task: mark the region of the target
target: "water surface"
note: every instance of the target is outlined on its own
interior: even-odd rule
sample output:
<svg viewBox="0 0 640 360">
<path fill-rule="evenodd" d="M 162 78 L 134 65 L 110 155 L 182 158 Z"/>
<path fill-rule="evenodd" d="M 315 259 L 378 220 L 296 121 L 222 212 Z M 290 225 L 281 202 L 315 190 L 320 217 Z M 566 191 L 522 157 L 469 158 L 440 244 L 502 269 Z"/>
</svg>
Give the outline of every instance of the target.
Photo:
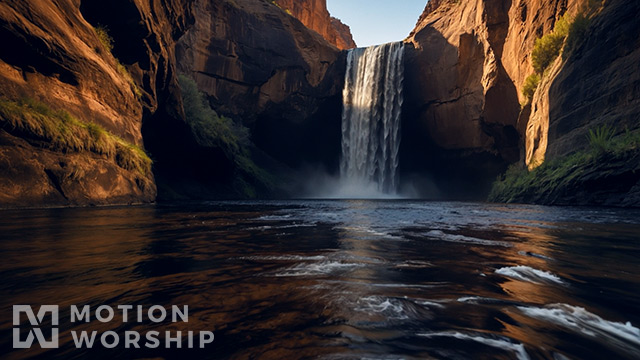
<svg viewBox="0 0 640 360">
<path fill-rule="evenodd" d="M 333 201 L 232 202 L 117 208 L 0 211 L 0 313 L 0 352 L 3 358 L 116 358 L 347 359 L 640 359 L 640 212 L 627 210 L 404 201 Z M 60 349 L 12 350 L 12 304 L 59 304 L 62 310 L 70 305 L 190 305 L 188 324 L 120 323 L 60 324 Z M 117 331 L 214 330 L 215 341 L 203 350 L 153 349 L 74 349 L 69 330 Z M 61 310 L 61 320 L 70 315 Z"/>
</svg>

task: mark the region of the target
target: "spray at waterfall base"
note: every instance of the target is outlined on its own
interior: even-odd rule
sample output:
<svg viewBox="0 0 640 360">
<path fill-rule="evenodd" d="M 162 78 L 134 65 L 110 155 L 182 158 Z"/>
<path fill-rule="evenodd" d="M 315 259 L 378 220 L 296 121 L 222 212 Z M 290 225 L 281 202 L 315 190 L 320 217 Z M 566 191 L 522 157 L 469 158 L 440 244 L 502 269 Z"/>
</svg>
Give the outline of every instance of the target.
<svg viewBox="0 0 640 360">
<path fill-rule="evenodd" d="M 341 132 L 342 138 L 341 144 L 340 177 L 336 179 L 318 172 L 312 173 L 310 184 L 314 190 L 311 197 L 326 198 L 371 198 L 388 199 L 399 198 L 399 153 L 401 137 L 401 120 L 403 100 L 405 44 L 400 41 L 376 46 L 349 50 L 347 58 L 345 81 L 343 92 L 343 106 Z"/>
</svg>

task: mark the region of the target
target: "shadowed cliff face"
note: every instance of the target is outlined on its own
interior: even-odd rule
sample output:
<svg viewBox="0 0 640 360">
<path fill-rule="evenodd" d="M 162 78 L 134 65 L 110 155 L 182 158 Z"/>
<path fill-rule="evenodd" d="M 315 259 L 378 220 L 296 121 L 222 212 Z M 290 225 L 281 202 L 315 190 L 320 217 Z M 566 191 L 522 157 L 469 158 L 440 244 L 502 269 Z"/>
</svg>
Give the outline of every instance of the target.
<svg viewBox="0 0 640 360">
<path fill-rule="evenodd" d="M 111 133 L 139 146 L 143 145 L 141 129 L 142 123 L 152 119 L 161 105 L 170 103 L 174 78 L 171 68 L 173 63 L 172 42 L 184 29 L 190 17 L 183 1 L 116 1 L 106 5 L 98 1 L 59 1 L 48 2 L 3 1 L 0 5 L 0 35 L 5 43 L 0 49 L 0 96 L 6 99 L 34 98 L 42 101 L 54 111 L 64 110 L 84 123 L 97 123 Z M 68 154 L 58 151 L 51 151 L 29 139 L 25 140 L 3 131 L 2 172 L 3 204 L 17 206 L 75 205 L 140 202 L 151 201 L 156 197 L 152 174 L 141 175 L 118 167 L 113 162 L 88 153 Z M 113 54 L 100 40 L 94 28 L 100 25 L 106 27 L 114 41 Z"/>
<path fill-rule="evenodd" d="M 340 49 L 348 49 L 355 48 L 356 44 L 353 40 L 349 26 L 345 25 L 338 19 L 330 16 L 326 4 L 326 0 L 276 0 L 275 3 L 286 12 L 300 20 L 304 25 L 322 35 L 326 40 Z"/>
<path fill-rule="evenodd" d="M 276 159 L 294 167 L 316 163 L 336 169 L 340 148 L 340 127 L 341 97 L 344 74 L 344 55 L 328 43 L 318 34 L 310 30 L 269 1 L 243 0 L 213 2 L 203 0 L 196 3 L 196 21 L 191 30 L 179 41 L 177 48 L 179 71 L 195 78 L 199 88 L 207 94 L 214 109 L 227 116 L 242 120 L 252 131 L 252 139 L 258 147 Z"/>
</svg>

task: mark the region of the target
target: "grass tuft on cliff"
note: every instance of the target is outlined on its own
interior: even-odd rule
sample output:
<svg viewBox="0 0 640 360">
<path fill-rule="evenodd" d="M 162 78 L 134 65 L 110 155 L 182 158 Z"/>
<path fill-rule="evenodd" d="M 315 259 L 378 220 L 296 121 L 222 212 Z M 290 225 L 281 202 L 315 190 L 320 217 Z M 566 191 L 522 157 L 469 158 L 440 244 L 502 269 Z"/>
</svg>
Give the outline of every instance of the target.
<svg viewBox="0 0 640 360">
<path fill-rule="evenodd" d="M 139 98 L 141 98 L 143 94 L 139 87 L 138 87 L 130 73 L 127 69 L 113 53 L 114 45 L 115 44 L 114 40 L 111 36 L 107 27 L 101 25 L 97 25 L 94 30 L 98 38 L 102 44 L 105 50 L 112 55 L 116 62 L 116 68 L 118 71 L 125 79 L 130 85 L 134 94 Z M 99 49 L 96 47 L 96 51 L 100 53 Z"/>
<path fill-rule="evenodd" d="M 512 203 L 523 202 L 530 202 L 553 203 L 552 198 L 556 197 L 565 196 L 567 192 L 575 191 L 577 186 L 585 177 L 600 173 L 604 176 L 610 171 L 607 167 L 623 164 L 629 159 L 636 159 L 640 150 L 640 131 L 631 132 L 627 131 L 623 135 L 615 136 L 616 130 L 608 125 L 604 125 L 598 128 L 590 130 L 588 137 L 591 148 L 545 162 L 533 170 L 529 170 L 521 164 L 512 164 L 504 175 L 500 176 L 494 183 L 488 200 L 494 202 Z"/>
<path fill-rule="evenodd" d="M 105 26 L 99 25 L 94 28 L 94 30 L 98 38 L 106 50 L 110 53 L 112 52 L 114 46 L 114 42 L 113 38 L 109 35 L 109 31 L 107 27 Z"/>
<path fill-rule="evenodd" d="M 91 152 L 105 157 L 112 160 L 123 169 L 137 171 L 144 175 L 151 174 L 152 159 L 139 147 L 111 133 L 98 124 L 81 122 L 66 111 L 62 110 L 54 110 L 42 102 L 29 98 L 25 98 L 18 101 L 0 99 L 0 126 L 8 132 L 17 136 L 38 141 L 40 146 L 64 153 L 69 152 Z"/>
<path fill-rule="evenodd" d="M 235 187 L 238 192 L 249 198 L 255 198 L 257 194 L 256 185 L 261 188 L 270 189 L 275 187 L 273 177 L 267 172 L 255 164 L 251 157 L 250 147 L 251 143 L 248 129 L 228 118 L 217 114 L 210 106 L 204 94 L 200 92 L 194 80 L 181 74 L 178 78 L 181 89 L 186 119 L 196 140 L 200 146 L 219 149 L 224 153 L 225 157 L 231 161 L 239 171 L 239 176 L 235 180 Z"/>
</svg>

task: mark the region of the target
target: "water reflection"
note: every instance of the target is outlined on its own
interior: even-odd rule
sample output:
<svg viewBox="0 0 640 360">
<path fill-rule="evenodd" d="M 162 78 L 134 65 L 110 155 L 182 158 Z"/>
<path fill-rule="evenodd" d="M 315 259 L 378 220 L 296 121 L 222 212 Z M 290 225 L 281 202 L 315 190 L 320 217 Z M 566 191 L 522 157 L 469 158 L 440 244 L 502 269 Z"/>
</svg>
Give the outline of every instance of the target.
<svg viewBox="0 0 640 360">
<path fill-rule="evenodd" d="M 640 352 L 640 280 L 637 276 L 639 254 L 640 213 L 631 211 L 397 201 L 302 201 L 290 202 L 219 203 L 127 208 L 5 211 L 0 218 L 1 296 L 0 349 L 6 358 L 52 357 L 131 358 L 163 357 L 244 358 L 290 359 L 305 358 L 547 358 L 562 356 L 573 358 L 635 358 Z M 11 345 L 11 305 L 20 303 L 72 305 L 190 305 L 188 324 L 121 323 L 61 324 L 60 350 L 12 350 Z M 210 349 L 178 350 L 74 349 L 69 330 L 124 330 L 213 330 L 217 338 Z"/>
</svg>

